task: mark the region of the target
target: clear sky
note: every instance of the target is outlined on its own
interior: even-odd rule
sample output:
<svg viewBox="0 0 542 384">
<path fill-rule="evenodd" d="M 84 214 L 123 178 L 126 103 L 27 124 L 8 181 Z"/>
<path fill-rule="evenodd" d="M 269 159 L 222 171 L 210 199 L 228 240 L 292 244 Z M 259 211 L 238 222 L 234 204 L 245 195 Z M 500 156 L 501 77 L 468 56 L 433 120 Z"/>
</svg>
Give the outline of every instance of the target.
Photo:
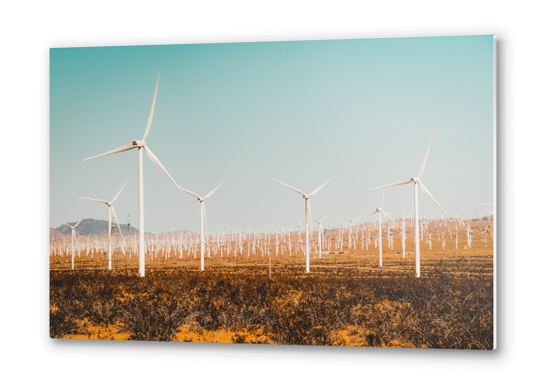
<svg viewBox="0 0 542 384">
<path fill-rule="evenodd" d="M 368 188 L 417 176 L 432 132 L 434 137 L 422 181 L 450 216 L 463 212 L 472 217 L 484 216 L 481 203 L 493 201 L 493 36 L 406 38 L 112 47 L 50 49 L 50 127 L 51 227 L 59 226 L 58 220 L 70 222 L 84 218 L 107 219 L 107 206 L 80 199 L 80 196 L 111 200 L 126 180 L 130 180 L 114 206 L 122 224 L 130 213 L 132 224 L 137 227 L 137 149 L 84 162 L 82 160 L 142 138 L 151 105 L 158 70 L 160 79 L 154 117 L 147 143 L 178 184 L 203 196 L 226 178 L 227 182 L 206 203 L 209 229 L 249 227 L 259 229 L 266 224 L 294 228 L 304 217 L 303 197 L 273 180 L 275 178 L 309 193 L 336 173 L 337 177 L 311 199 L 313 218 L 327 216 L 334 227 L 370 212 L 380 205 L 381 193 Z M 152 232 L 199 228 L 199 203 L 190 194 L 184 199 L 161 171 L 144 155 L 145 230 Z M 413 188 L 411 184 L 387 189 L 384 209 L 396 213 L 413 213 Z M 435 219 L 443 216 L 433 202 L 420 191 L 420 212 Z"/>
</svg>

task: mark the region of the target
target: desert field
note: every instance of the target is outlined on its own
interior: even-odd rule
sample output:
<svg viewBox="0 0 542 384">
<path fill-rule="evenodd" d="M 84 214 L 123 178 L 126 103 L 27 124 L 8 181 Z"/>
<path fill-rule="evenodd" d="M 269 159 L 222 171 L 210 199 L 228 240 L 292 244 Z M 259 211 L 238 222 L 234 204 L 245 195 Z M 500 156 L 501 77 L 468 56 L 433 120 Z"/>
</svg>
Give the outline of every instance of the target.
<svg viewBox="0 0 542 384">
<path fill-rule="evenodd" d="M 382 225 L 383 266 L 379 267 L 379 254 L 374 223 L 322 231 L 322 256 L 320 258 L 317 231 L 311 234 L 310 274 L 305 273 L 304 234 L 299 232 L 266 234 L 232 234 L 228 241 L 217 241 L 214 247 L 211 236 L 204 271 L 200 271 L 200 257 L 197 247 L 191 248 L 186 239 L 174 234 L 146 235 L 146 241 L 153 245 L 146 255 L 146 277 L 138 277 L 138 257 L 127 244 L 136 243 L 136 236 L 120 247 L 120 238 L 116 238 L 110 271 L 105 246 L 92 253 L 82 240 L 74 258 L 74 270 L 69 250 L 59 251 L 59 244 L 69 244 L 69 237 L 51 239 L 50 274 L 50 337 L 58 338 L 200 342 L 428 348 L 493 349 L 493 222 L 487 219 L 471 221 L 468 226 L 444 221 L 427 221 L 423 240 L 420 244 L 421 260 L 421 278 L 415 278 L 413 225 L 406 225 L 405 256 L 402 252 L 400 224 Z M 470 247 L 466 231 L 471 232 Z"/>
<path fill-rule="evenodd" d="M 49 264 L 50 268 L 50 337 L 61 338 L 227 343 L 469 349 L 494 349 L 494 255 L 495 151 L 495 36 L 476 36 L 325 41 L 119 47 L 89 50 L 85 61 L 77 49 L 51 49 L 51 199 Z M 141 53 L 127 61 L 126 50 Z M 93 56 L 104 62 L 93 66 Z"/>
</svg>

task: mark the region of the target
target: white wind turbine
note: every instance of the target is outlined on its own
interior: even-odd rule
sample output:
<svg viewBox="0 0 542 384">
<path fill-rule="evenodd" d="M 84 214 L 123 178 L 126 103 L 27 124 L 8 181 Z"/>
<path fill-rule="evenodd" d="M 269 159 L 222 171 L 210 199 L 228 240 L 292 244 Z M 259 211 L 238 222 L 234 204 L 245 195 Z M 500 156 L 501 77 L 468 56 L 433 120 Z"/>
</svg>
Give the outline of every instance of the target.
<svg viewBox="0 0 542 384">
<path fill-rule="evenodd" d="M 319 258 L 321 258 L 322 254 L 322 224 L 326 219 L 329 215 L 329 214 L 324 217 L 322 220 L 311 219 L 318 223 L 319 226 L 318 231 L 318 240 L 319 254 Z"/>
<path fill-rule="evenodd" d="M 142 149 L 144 148 L 146 153 L 150 160 L 162 170 L 175 186 L 176 183 L 163 166 L 158 159 L 146 144 L 146 139 L 149 133 L 151 127 L 156 100 L 159 78 L 159 71 L 158 73 L 157 80 L 153 99 L 150 112 L 142 140 L 135 140 L 130 143 L 108 152 L 85 159 L 84 161 L 125 151 L 137 148 L 138 150 L 138 215 L 139 237 L 139 277 L 145 277 L 145 261 L 144 218 L 144 207 L 143 184 L 143 153 Z"/>
<path fill-rule="evenodd" d="M 205 231 L 207 228 L 207 223 L 205 205 L 205 200 L 215 193 L 227 180 L 226 179 L 209 193 L 203 197 L 201 197 L 195 193 L 190 191 L 175 184 L 174 184 L 180 192 L 184 191 L 192 195 L 197 198 L 200 203 L 200 235 L 201 257 L 201 271 L 204 271 L 205 242 L 204 235 L 205 237 L 204 224 L 205 226 Z"/>
<path fill-rule="evenodd" d="M 108 250 L 108 269 L 111 270 L 112 268 L 112 258 L 111 235 L 111 224 L 112 214 L 113 214 L 118 225 L 119 232 L 121 232 L 120 223 L 118 219 L 113 206 L 113 202 L 117 199 L 125 186 L 127 184 L 128 180 L 127 180 L 115 196 L 110 202 L 103 200 L 96 199 L 92 198 L 81 197 L 81 198 L 101 203 L 106 204 L 108 208 L 108 235 L 109 239 Z"/>
<path fill-rule="evenodd" d="M 426 154 L 419 172 L 417 177 L 412 178 L 401 181 L 394 183 L 382 186 L 373 188 L 372 189 L 384 188 L 406 184 L 413 183 L 414 185 L 414 208 L 415 232 L 414 236 L 415 240 L 415 247 L 416 273 L 416 277 L 420 277 L 420 262 L 419 229 L 418 200 L 418 184 L 423 192 L 427 194 L 444 214 L 448 218 L 448 216 L 429 191 L 423 184 L 420 179 L 426 164 L 427 159 L 433 136 L 432 132 L 428 148 Z"/>
<path fill-rule="evenodd" d="M 390 220 L 394 221 L 392 217 L 383 210 L 384 198 L 384 194 L 385 190 L 383 190 L 382 200 L 381 202 L 381 206 L 374 211 L 355 220 L 356 221 L 360 220 L 361 219 L 372 215 L 378 213 L 379 223 L 379 241 L 378 239 L 379 245 L 379 265 L 381 268 L 383 264 L 382 259 L 382 213 L 387 216 Z"/>
<path fill-rule="evenodd" d="M 405 224 L 405 220 L 410 217 L 410 214 L 406 216 L 405 217 L 403 212 L 403 216 L 400 216 L 396 214 L 394 215 L 401 219 L 402 223 L 402 253 L 404 259 L 405 257 L 405 247 L 406 235 Z"/>
<path fill-rule="evenodd" d="M 72 236 L 72 271 L 74 268 L 74 263 L 75 245 L 75 239 L 76 233 L 75 229 L 79 224 L 82 220 L 81 218 L 76 224 L 72 226 L 70 224 L 59 221 L 60 222 L 70 227 L 72 231 L 71 238 Z"/>
<path fill-rule="evenodd" d="M 314 195 L 318 192 L 333 179 L 336 175 L 336 174 L 323 184 L 317 188 L 312 192 L 310 194 L 306 194 L 300 190 L 284 183 L 274 178 L 274 180 L 284 185 L 298 193 L 302 195 L 305 200 L 305 223 L 306 237 L 305 241 L 306 249 L 306 273 L 310 273 L 310 238 L 311 216 L 310 205 L 309 198 Z"/>
</svg>

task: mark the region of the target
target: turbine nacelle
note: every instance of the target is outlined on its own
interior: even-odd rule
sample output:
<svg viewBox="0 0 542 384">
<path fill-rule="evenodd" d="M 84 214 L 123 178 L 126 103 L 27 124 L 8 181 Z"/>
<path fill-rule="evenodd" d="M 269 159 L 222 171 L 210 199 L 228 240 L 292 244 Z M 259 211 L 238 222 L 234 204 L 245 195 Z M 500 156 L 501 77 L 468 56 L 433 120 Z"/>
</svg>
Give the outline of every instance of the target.
<svg viewBox="0 0 542 384">
<path fill-rule="evenodd" d="M 145 147 L 146 144 L 145 140 L 134 140 L 133 142 L 132 140 L 132 145 L 138 147 Z"/>
<path fill-rule="evenodd" d="M 412 178 L 409 180 L 413 183 L 418 183 L 420 182 L 420 178 L 418 177 L 414 177 L 416 178 Z"/>
</svg>

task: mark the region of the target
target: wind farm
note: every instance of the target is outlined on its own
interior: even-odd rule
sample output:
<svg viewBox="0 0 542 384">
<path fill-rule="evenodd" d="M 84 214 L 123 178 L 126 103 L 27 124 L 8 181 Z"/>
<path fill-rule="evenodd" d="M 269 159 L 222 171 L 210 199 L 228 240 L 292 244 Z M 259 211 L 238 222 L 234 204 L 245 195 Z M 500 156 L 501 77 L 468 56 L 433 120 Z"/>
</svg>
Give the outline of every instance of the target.
<svg viewBox="0 0 542 384">
<path fill-rule="evenodd" d="M 88 72 L 73 84 L 59 81 L 71 67 L 96 65 L 101 47 L 75 52 L 60 48 L 52 54 L 51 184 L 50 273 L 50 337 L 59 338 L 420 348 L 494 349 L 495 225 L 496 207 L 493 171 L 493 149 L 492 87 L 480 95 L 469 93 L 472 83 L 454 82 L 457 101 L 449 107 L 450 90 L 434 82 L 471 74 L 447 56 L 456 73 L 433 69 L 397 69 L 388 63 L 407 48 L 419 60 L 440 44 L 458 52 L 458 63 L 481 60 L 471 46 L 493 47 L 492 37 L 469 40 L 402 40 L 381 45 L 388 56 L 376 55 L 375 41 L 254 43 L 245 45 L 157 46 L 162 65 L 126 67 L 126 60 L 147 52 L 148 47 L 117 47 L 107 62 L 113 73 Z M 279 71 L 270 63 L 255 59 L 268 52 L 300 62 Z M 323 48 L 344 61 L 322 64 L 314 59 Z M 339 77 L 334 69 L 352 60 L 374 76 L 369 82 L 357 68 L 346 66 Z M 137 177 L 137 184 L 125 182 L 111 201 L 96 199 L 118 190 L 118 181 Z M 484 107 L 474 112 L 462 96 L 479 97 Z M 494 55 L 488 54 L 478 65 L 489 72 Z M 141 128 L 143 138 L 118 147 Z M 359 89 L 349 84 L 364 81 L 374 93 Z M 144 151 L 151 162 L 143 183 Z M 414 91 L 422 95 L 419 106 L 407 95 Z M 175 54 L 184 61 L 183 71 L 173 65 Z M 415 177 L 404 179 L 417 165 L 422 164 Z M 389 67 L 365 63 L 375 57 Z M 460 126 L 466 126 L 465 136 L 457 138 Z M 132 227 L 128 218 L 137 216 L 137 227 Z M 82 129 L 68 130 L 75 121 Z M 389 83 L 389 75 L 396 75 L 396 83 Z M 399 113 L 381 113 L 382 107 Z M 146 144 L 150 136 L 155 153 Z M 381 89 L 396 90 L 380 96 Z M 91 228 L 96 218 L 104 223 Z M 413 183 L 413 190 L 399 186 Z M 382 179 L 403 181 L 386 184 Z M 393 93 L 398 101 L 387 102 Z"/>
</svg>

